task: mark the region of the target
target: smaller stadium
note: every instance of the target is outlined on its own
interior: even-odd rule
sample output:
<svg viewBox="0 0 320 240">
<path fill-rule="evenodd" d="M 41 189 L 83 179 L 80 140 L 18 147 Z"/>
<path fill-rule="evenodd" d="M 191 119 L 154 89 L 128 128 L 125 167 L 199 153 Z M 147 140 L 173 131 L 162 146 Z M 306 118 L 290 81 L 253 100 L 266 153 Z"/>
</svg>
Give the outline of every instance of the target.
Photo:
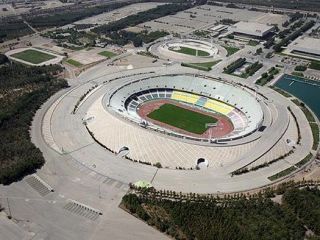
<svg viewBox="0 0 320 240">
<path fill-rule="evenodd" d="M 156 44 L 151 46 L 150 51 L 154 54 L 160 57 L 176 61 L 198 62 L 202 62 L 219 59 L 227 54 L 225 49 L 216 44 L 204 41 L 192 39 L 172 39 L 167 41 Z"/>
</svg>

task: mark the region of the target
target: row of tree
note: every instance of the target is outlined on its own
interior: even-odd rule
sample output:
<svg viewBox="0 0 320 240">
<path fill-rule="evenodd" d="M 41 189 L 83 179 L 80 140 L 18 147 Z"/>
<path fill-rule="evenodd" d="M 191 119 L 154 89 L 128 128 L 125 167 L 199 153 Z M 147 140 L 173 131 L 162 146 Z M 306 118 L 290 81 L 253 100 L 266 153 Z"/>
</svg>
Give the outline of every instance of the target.
<svg viewBox="0 0 320 240">
<path fill-rule="evenodd" d="M 159 31 L 149 32 L 145 31 L 138 33 L 137 33 L 121 30 L 122 31 L 111 32 L 108 34 L 108 38 L 107 39 L 103 39 L 100 41 L 109 44 L 113 44 L 121 46 L 123 46 L 129 43 L 132 43 L 135 47 L 139 47 L 143 45 L 143 43 L 149 43 L 154 41 L 169 34 L 168 32 L 163 31 Z"/>
<path fill-rule="evenodd" d="M 251 76 L 261 68 L 262 68 L 263 64 L 257 61 L 258 62 L 256 62 L 249 66 L 245 69 L 246 75 L 247 73 L 250 77 Z"/>
<path fill-rule="evenodd" d="M 113 2 L 115 3 L 110 3 L 98 5 L 95 5 L 91 7 L 85 6 L 81 7 L 81 6 L 70 8 L 60 9 L 60 11 L 55 11 L 48 13 L 44 15 L 30 15 L 26 16 L 27 20 L 33 27 L 38 28 L 44 28 L 60 26 L 66 25 L 82 19 L 100 14 L 106 12 L 111 11 L 128 5 L 134 2 Z"/>
<path fill-rule="evenodd" d="M 320 189 L 307 187 L 303 189 L 296 188 L 288 189 L 284 192 L 281 205 L 271 200 L 270 197 L 261 196 L 256 198 L 247 198 L 244 196 L 233 201 L 205 202 L 200 202 L 184 201 L 152 198 L 130 193 L 123 197 L 122 206 L 132 213 L 156 228 L 162 232 L 164 232 L 176 239 L 192 239 L 205 240 L 214 239 L 218 240 L 233 239 L 257 239 L 261 240 L 294 239 L 306 239 L 306 233 L 309 228 L 315 234 L 314 239 L 320 235 L 320 213 L 318 209 L 320 202 Z"/>
<path fill-rule="evenodd" d="M 302 26 L 302 27 L 294 31 L 294 32 L 287 36 L 274 46 L 274 50 L 277 52 L 281 52 L 282 51 L 282 47 L 287 46 L 290 42 L 294 40 L 303 33 L 305 32 L 314 26 L 315 22 L 314 21 L 310 21 L 306 23 Z"/>
<path fill-rule="evenodd" d="M 0 67 L 0 150 L 0 183 L 4 184 L 8 184 L 34 171 L 43 165 L 44 159 L 40 150 L 31 143 L 29 132 L 32 119 L 36 111 L 40 106 L 44 102 L 53 94 L 62 88 L 67 87 L 66 81 L 57 78 L 56 75 L 63 71 L 62 67 L 55 65 L 51 66 L 33 67 L 28 67 L 20 64 L 8 63 Z"/>
<path fill-rule="evenodd" d="M 233 62 L 226 67 L 224 68 L 224 72 L 228 74 L 231 74 L 232 73 L 237 69 L 245 64 L 246 60 L 246 58 L 239 58 Z"/>
<path fill-rule="evenodd" d="M 33 31 L 20 19 L 15 19 L 5 20 L 3 18 L 1 22 L 0 20 L 0 43 L 5 41 L 5 40 L 17 38 L 25 35 L 33 33 Z"/>
</svg>

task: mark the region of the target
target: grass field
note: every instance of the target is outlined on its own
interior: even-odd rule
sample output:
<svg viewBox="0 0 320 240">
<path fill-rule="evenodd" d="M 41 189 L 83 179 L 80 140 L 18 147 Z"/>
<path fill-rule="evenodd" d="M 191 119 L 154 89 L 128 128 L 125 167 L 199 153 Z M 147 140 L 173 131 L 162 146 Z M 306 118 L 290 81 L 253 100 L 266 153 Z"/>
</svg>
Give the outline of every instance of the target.
<svg viewBox="0 0 320 240">
<path fill-rule="evenodd" d="M 27 49 L 27 50 L 17 53 L 11 55 L 12 57 L 34 64 L 39 64 L 46 61 L 56 58 L 56 56 L 42 52 L 31 49 Z"/>
<path fill-rule="evenodd" d="M 99 53 L 99 55 L 109 58 L 116 56 L 116 54 L 112 52 L 108 51 L 103 51 Z"/>
<path fill-rule="evenodd" d="M 255 46 L 259 45 L 259 42 L 254 40 L 249 40 L 248 45 L 251 46 Z"/>
<path fill-rule="evenodd" d="M 320 61 L 311 61 L 311 65 L 310 63 L 309 68 L 316 70 L 320 70 Z"/>
<path fill-rule="evenodd" d="M 173 48 L 169 49 L 169 50 L 180 53 L 187 54 L 185 55 L 199 56 L 203 57 L 204 56 L 209 56 L 210 54 L 208 52 L 200 50 L 197 51 L 196 49 L 185 47 L 180 47 L 180 49 L 178 50 L 174 50 Z"/>
<path fill-rule="evenodd" d="M 216 123 L 217 119 L 210 116 L 206 115 L 186 109 L 170 104 L 164 104 L 158 109 L 148 114 L 149 119 L 150 118 L 167 124 L 195 134 L 203 134 L 207 130 L 206 123 Z"/>
<path fill-rule="evenodd" d="M 223 46 L 227 51 L 227 56 L 230 56 L 239 51 L 240 49 L 235 47 L 227 46 Z"/>
<path fill-rule="evenodd" d="M 233 47 L 227 46 L 223 46 L 227 51 L 227 57 L 228 57 L 234 54 L 240 50 L 240 48 Z"/>
<path fill-rule="evenodd" d="M 271 181 L 273 181 L 280 178 L 285 176 L 291 173 L 296 170 L 296 167 L 294 166 L 292 166 L 288 168 L 269 177 L 267 178 Z"/>
<path fill-rule="evenodd" d="M 210 71 L 214 65 L 215 65 L 221 61 L 222 60 L 218 60 L 216 61 L 207 62 L 199 63 L 183 63 L 180 65 L 187 67 L 194 68 L 199 70 Z"/>
<path fill-rule="evenodd" d="M 80 67 L 84 64 L 81 64 L 81 63 L 77 61 L 72 59 L 68 59 L 66 62 L 76 67 Z"/>
</svg>

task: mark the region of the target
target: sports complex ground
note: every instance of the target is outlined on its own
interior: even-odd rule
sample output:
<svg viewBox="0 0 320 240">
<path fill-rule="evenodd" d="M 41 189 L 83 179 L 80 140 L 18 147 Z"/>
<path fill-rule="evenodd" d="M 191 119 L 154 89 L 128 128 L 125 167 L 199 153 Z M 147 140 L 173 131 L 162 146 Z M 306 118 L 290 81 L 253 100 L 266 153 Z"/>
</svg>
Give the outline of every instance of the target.
<svg viewBox="0 0 320 240">
<path fill-rule="evenodd" d="M 199 134 L 203 133 L 209 128 L 205 125 L 209 123 L 216 124 L 217 119 L 197 112 L 182 108 L 172 104 L 164 104 L 159 108 L 148 114 L 148 117 L 173 126 L 193 133 Z"/>
<path fill-rule="evenodd" d="M 12 57 L 35 64 L 38 64 L 56 58 L 56 56 L 53 56 L 53 55 L 31 49 L 27 49 L 27 50 L 13 54 Z"/>
<path fill-rule="evenodd" d="M 193 49 L 195 48 L 183 47 L 181 45 L 180 49 L 176 50 L 173 48 L 169 48 L 169 50 L 180 53 L 188 55 L 197 56 L 201 56 L 203 57 L 211 55 L 207 52 L 202 50 Z"/>
<path fill-rule="evenodd" d="M 36 66 L 55 64 L 59 63 L 63 60 L 64 56 L 51 52 L 44 50 L 36 48 L 19 48 L 6 52 L 7 57 L 12 60 L 18 62 L 29 65 Z"/>
<path fill-rule="evenodd" d="M 233 131 L 233 126 L 229 119 L 224 116 L 219 114 L 215 114 L 211 112 L 206 112 L 200 109 L 191 106 L 185 105 L 175 101 L 165 100 L 157 100 L 153 101 L 149 101 L 143 104 L 139 107 L 138 114 L 144 119 L 157 125 L 165 128 L 179 133 L 197 137 L 209 138 L 210 133 L 212 137 L 219 137 L 224 136 Z M 209 127 L 210 124 L 217 126 L 214 127 Z"/>
</svg>

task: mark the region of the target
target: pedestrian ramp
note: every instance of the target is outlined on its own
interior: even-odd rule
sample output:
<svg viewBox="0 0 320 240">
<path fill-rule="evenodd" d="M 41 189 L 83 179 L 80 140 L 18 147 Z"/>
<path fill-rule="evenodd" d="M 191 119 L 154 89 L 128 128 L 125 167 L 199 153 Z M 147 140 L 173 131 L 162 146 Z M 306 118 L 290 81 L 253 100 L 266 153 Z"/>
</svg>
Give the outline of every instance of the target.
<svg viewBox="0 0 320 240">
<path fill-rule="evenodd" d="M 81 203 L 74 200 L 69 200 L 65 206 L 64 205 L 64 209 L 76 215 L 89 219 L 93 221 L 96 221 L 101 214 L 102 216 L 102 212 L 99 210 L 95 209 L 91 207 Z"/>
<path fill-rule="evenodd" d="M 29 185 L 42 196 L 45 196 L 51 192 L 54 192 L 54 189 L 45 182 L 38 176 L 35 174 L 33 174 L 33 175 L 29 177 L 25 180 L 28 184 Z"/>
</svg>

